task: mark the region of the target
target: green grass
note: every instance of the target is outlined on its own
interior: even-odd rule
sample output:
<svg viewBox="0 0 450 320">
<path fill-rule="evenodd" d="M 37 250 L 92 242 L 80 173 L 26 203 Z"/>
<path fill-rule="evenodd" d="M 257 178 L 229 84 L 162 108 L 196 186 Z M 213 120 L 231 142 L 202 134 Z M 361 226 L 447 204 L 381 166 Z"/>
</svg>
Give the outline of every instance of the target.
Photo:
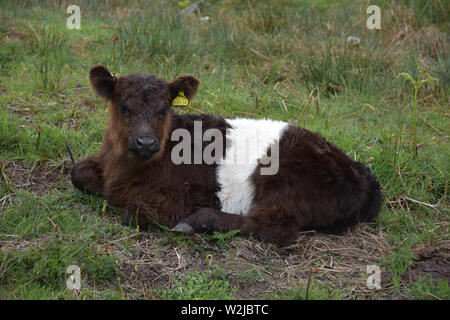
<svg viewBox="0 0 450 320">
<path fill-rule="evenodd" d="M 205 1 L 191 17 L 176 15 L 188 2 L 159 1 L 93 3 L 89 1 L 78 1 L 81 11 L 81 30 L 67 30 L 65 9 L 70 3 L 62 1 L 2 1 L 0 9 L 0 267 L 0 298 L 19 299 L 116 299 L 143 297 L 126 283 L 120 265 L 136 251 L 137 230 L 121 226 L 114 207 L 102 212 L 103 200 L 77 192 L 70 186 L 67 170 L 70 162 L 64 145 L 68 142 L 77 158 L 92 154 L 99 148 L 107 116 L 104 102 L 89 89 L 88 72 L 90 66 L 103 62 L 118 76 L 134 72 L 150 72 L 170 80 L 183 73 L 192 73 L 201 80 L 200 90 L 190 109 L 230 116 L 280 119 L 318 132 L 357 159 L 369 165 L 385 190 L 385 202 L 373 232 L 383 234 L 391 252 L 380 259 L 380 265 L 391 274 L 393 293 L 383 297 L 422 299 L 432 296 L 449 299 L 448 282 L 403 284 L 399 276 L 414 264 L 411 248 L 421 244 L 432 245 L 449 239 L 448 185 L 450 168 L 449 124 L 450 51 L 448 9 L 441 1 L 375 1 L 381 8 L 383 29 L 371 31 L 365 28 L 366 1 L 235 1 Z M 223 269 L 215 259 L 207 268 L 187 269 L 174 278 L 153 288 L 154 297 L 166 299 L 232 299 L 248 286 L 268 283 L 268 272 L 248 271 Z M 159 246 L 183 249 L 194 259 L 204 260 L 206 254 L 217 251 L 228 257 L 234 254 L 230 241 L 240 241 L 233 232 L 200 237 L 195 239 L 172 234 L 163 228 L 155 228 L 150 231 L 160 239 Z M 419 92 L 417 114 L 412 115 L 414 89 L 396 76 L 404 71 L 417 79 L 417 65 L 425 67 L 440 83 L 424 85 Z M 309 299 L 347 298 L 349 292 L 331 281 L 321 282 L 312 281 Z M 283 285 L 281 289 L 251 297 L 305 299 L 305 285 Z M 82 290 L 75 293 L 65 289 L 66 269 L 71 263 L 82 267 Z M 350 47 L 345 43 L 348 35 L 361 37 L 360 47 Z M 226 275 L 235 271 L 240 275 L 231 282 Z M 417 156 L 411 153 L 414 138 L 418 147 Z M 199 21 L 199 16 L 210 16 L 209 21 Z M 252 262 L 267 269 L 266 262 Z M 270 265 L 269 273 L 282 266 Z M 279 255 L 276 248 L 264 247 Z"/>
<path fill-rule="evenodd" d="M 164 289 L 157 293 L 158 298 L 165 299 L 197 300 L 206 299 L 216 299 L 220 300 L 229 299 L 233 299 L 236 288 L 231 287 L 226 277 L 226 272 L 220 267 L 216 267 L 201 273 L 197 272 L 190 272 L 183 277 L 173 280 L 173 286 L 169 289 L 164 290 Z"/>
<path fill-rule="evenodd" d="M 292 300 L 290 299 L 299 300 L 340 300 L 344 298 L 341 293 L 339 289 L 334 289 L 332 285 L 325 285 L 317 283 L 314 281 L 312 281 L 308 290 L 307 284 L 297 285 L 290 287 L 283 291 L 277 292 L 271 295 L 271 299 L 277 299 Z"/>
</svg>

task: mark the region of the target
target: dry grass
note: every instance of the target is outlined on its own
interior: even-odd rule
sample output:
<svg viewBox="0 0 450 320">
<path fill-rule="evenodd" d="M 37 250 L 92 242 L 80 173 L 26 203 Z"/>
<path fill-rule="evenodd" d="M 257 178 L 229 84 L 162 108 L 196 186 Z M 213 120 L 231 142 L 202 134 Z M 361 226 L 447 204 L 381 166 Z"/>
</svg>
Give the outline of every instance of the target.
<svg viewBox="0 0 450 320">
<path fill-rule="evenodd" d="M 120 279 L 128 298 L 151 297 L 148 292 L 163 288 L 171 287 L 175 278 L 191 271 L 200 271 L 208 270 L 210 261 L 206 256 L 211 253 L 213 263 L 222 266 L 228 271 L 227 278 L 231 285 L 237 287 L 237 297 L 245 299 L 267 297 L 276 292 L 283 292 L 293 287 L 306 288 L 309 277 L 321 284 L 332 284 L 334 288 L 339 288 L 345 297 L 353 299 L 401 298 L 393 286 L 385 285 L 391 280 L 387 273 L 382 273 L 382 289 L 375 291 L 367 288 L 367 265 L 378 265 L 381 257 L 391 254 L 390 247 L 382 231 L 376 231 L 368 225 L 361 225 L 343 236 L 332 236 L 310 233 L 302 233 L 296 243 L 286 248 L 277 249 L 268 244 L 250 239 L 237 238 L 230 241 L 228 250 L 221 250 L 211 245 L 198 235 L 192 236 L 193 240 L 208 248 L 206 254 L 198 251 L 192 252 L 184 247 L 174 244 L 161 245 L 161 241 L 165 242 L 160 235 L 153 233 L 142 233 L 133 240 L 133 255 L 114 246 L 114 243 L 104 245 L 121 256 L 120 269 Z M 252 270 L 259 270 L 263 277 L 252 282 L 242 281 L 242 275 Z"/>
</svg>

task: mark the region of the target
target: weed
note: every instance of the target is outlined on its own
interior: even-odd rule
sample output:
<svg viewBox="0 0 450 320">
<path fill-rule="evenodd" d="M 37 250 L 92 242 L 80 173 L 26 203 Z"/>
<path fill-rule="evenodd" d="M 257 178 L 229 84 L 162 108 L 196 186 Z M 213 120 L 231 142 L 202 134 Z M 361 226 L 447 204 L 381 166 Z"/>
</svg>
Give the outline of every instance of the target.
<svg viewBox="0 0 450 320">
<path fill-rule="evenodd" d="M 418 95 L 419 89 L 423 86 L 421 85 L 427 84 L 433 82 L 438 82 L 438 79 L 433 77 L 428 74 L 427 70 L 419 66 L 417 67 L 419 75 L 416 80 L 412 78 L 410 74 L 406 73 L 401 73 L 397 76 L 409 81 L 410 81 L 414 89 L 414 95 L 413 118 L 413 143 L 412 148 L 413 154 L 417 155 L 417 140 L 416 136 L 417 136 L 416 132 L 417 122 L 417 105 Z"/>
</svg>

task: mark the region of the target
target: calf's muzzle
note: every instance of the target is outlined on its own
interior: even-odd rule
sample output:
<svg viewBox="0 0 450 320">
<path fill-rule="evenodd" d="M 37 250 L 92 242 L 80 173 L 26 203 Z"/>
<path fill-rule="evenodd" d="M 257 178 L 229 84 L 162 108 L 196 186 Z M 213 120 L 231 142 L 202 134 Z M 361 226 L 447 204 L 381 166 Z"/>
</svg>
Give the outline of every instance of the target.
<svg viewBox="0 0 450 320">
<path fill-rule="evenodd" d="M 156 153 L 160 150 L 160 147 L 158 141 L 155 137 L 149 136 L 140 136 L 138 137 L 134 137 L 129 140 L 128 150 L 134 153 L 139 159 L 148 160 Z"/>
</svg>

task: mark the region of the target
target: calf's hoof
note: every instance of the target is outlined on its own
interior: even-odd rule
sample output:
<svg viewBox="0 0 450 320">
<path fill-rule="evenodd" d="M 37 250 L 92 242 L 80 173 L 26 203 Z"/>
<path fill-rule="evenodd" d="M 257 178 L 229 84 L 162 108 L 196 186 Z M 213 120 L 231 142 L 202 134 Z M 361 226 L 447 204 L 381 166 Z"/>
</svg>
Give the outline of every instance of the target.
<svg viewBox="0 0 450 320">
<path fill-rule="evenodd" d="M 212 233 L 215 229 L 215 217 L 209 214 L 209 211 L 201 209 L 179 222 L 175 227 L 171 229 L 171 231 L 178 232 L 186 234 L 199 233 Z"/>
<path fill-rule="evenodd" d="M 171 231 L 176 232 L 187 234 L 192 234 L 195 232 L 194 228 L 193 228 L 188 224 L 184 222 L 180 222 L 180 223 L 175 226 L 175 227 L 171 229 Z"/>
</svg>

